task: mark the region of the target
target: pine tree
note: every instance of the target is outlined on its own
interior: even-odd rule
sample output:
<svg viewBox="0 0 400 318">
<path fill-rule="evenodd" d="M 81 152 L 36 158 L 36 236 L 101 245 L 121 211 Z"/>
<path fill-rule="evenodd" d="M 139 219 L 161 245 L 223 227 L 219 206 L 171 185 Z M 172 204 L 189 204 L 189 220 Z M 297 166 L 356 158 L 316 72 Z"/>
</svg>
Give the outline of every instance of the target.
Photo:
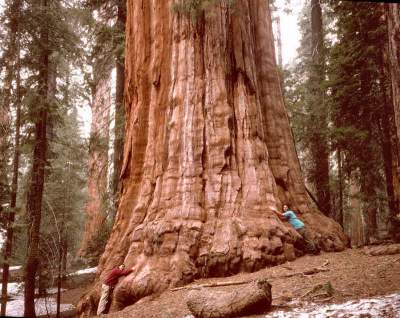
<svg viewBox="0 0 400 318">
<path fill-rule="evenodd" d="M 13 81 L 15 80 L 16 60 L 19 39 L 19 13 L 21 5 L 21 0 L 10 0 L 6 2 L 5 12 L 1 22 L 7 31 L 3 41 L 5 49 L 1 64 L 2 68 L 4 63 L 5 74 L 3 83 L 3 87 L 1 87 L 0 104 L 0 215 L 2 216 L 3 207 L 9 203 L 10 190 L 9 179 L 9 169 L 8 171 L 10 152 L 10 147 L 11 125 L 12 120 L 10 114 L 10 106 L 12 98 Z"/>
<path fill-rule="evenodd" d="M 381 212 L 387 209 L 387 193 L 380 191 L 385 185 L 386 176 L 384 167 L 385 141 L 389 137 L 384 135 L 386 127 L 384 123 L 389 119 L 385 108 L 388 100 L 386 91 L 387 79 L 384 75 L 384 66 L 382 58 L 385 47 L 385 25 L 382 20 L 382 8 L 380 4 L 349 2 L 331 2 L 332 13 L 336 19 L 336 27 L 335 31 L 337 40 L 330 51 L 328 69 L 330 100 L 332 111 L 333 130 L 332 134 L 334 148 L 340 151 L 342 164 L 348 178 L 355 179 L 360 188 L 363 215 L 366 221 L 366 232 L 365 243 L 378 236 L 377 225 Z"/>
<path fill-rule="evenodd" d="M 31 84 L 25 95 L 29 112 L 29 117 L 32 122 L 34 135 L 33 146 L 32 164 L 27 194 L 26 210 L 28 223 L 27 232 L 27 250 L 24 280 L 25 285 L 24 310 L 25 316 L 35 317 L 34 299 L 35 281 L 39 268 L 40 252 L 40 233 L 42 217 L 42 210 L 43 194 L 47 192 L 44 187 L 49 156 L 49 140 L 53 138 L 55 121 L 58 107 L 57 98 L 57 79 L 59 72 L 57 62 L 61 56 L 77 57 L 75 47 L 79 40 L 72 30 L 72 25 L 68 23 L 68 8 L 57 0 L 43 0 L 39 2 L 31 0 L 25 3 L 23 31 L 27 40 L 25 49 L 30 53 L 25 56 L 25 62 L 31 76 L 28 80 Z"/>
<path fill-rule="evenodd" d="M 10 112 L 11 88 L 11 84 L 15 78 L 15 103 L 16 111 L 14 147 L 12 165 L 12 176 L 10 190 L 9 209 L 6 220 L 6 239 L 4 244 L 3 255 L 1 305 L 1 315 L 6 316 L 7 293 L 9 274 L 9 264 L 12 253 L 13 232 L 16 209 L 16 203 L 18 187 L 18 177 L 20 145 L 21 109 L 20 50 L 19 13 L 21 5 L 21 0 L 15 0 L 10 5 L 9 10 L 6 10 L 6 17 L 9 13 L 9 31 L 11 38 L 9 43 L 8 58 L 15 61 L 8 63 L 6 70 L 6 75 L 2 109 L 6 112 Z M 6 156 L 8 152 L 4 143 L 5 139 L 1 139 L 0 152 L 2 152 L 0 162 L 0 179 L 7 180 L 6 165 Z M 5 193 L 0 185 L 0 196 Z M 4 201 L 0 197 L 0 204 L 1 207 Z M 5 113 L 4 117 L 9 117 Z M 0 208 L 0 214 L 3 210 Z M 2 137 L 6 137 L 5 133 Z"/>
</svg>

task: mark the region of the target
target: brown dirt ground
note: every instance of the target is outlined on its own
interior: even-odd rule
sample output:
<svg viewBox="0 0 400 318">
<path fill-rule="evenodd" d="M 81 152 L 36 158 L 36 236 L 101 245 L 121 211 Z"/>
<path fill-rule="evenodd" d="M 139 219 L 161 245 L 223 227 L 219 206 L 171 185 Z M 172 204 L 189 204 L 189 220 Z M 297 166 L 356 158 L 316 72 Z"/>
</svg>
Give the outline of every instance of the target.
<svg viewBox="0 0 400 318">
<path fill-rule="evenodd" d="M 291 262 L 287 262 L 278 266 L 268 268 L 252 273 L 242 273 L 231 277 L 221 278 L 201 279 L 187 286 L 217 282 L 252 280 L 267 278 L 272 285 L 273 305 L 273 310 L 291 310 L 286 304 L 292 300 L 300 299 L 305 301 L 309 300 L 326 303 L 341 303 L 345 301 L 400 292 L 400 254 L 376 256 L 370 256 L 365 254 L 362 249 L 350 249 L 337 253 L 323 253 L 317 256 L 305 256 Z M 181 318 L 190 313 L 186 305 L 185 299 L 188 289 L 174 291 L 169 290 L 159 295 L 147 297 L 117 313 L 110 314 L 109 317 Z M 76 305 L 80 297 L 84 292 L 86 288 L 80 288 L 64 292 L 62 296 L 63 303 L 72 303 Z M 333 297 L 317 297 L 316 293 L 310 292 L 316 285 L 328 283 L 333 287 Z M 329 270 L 311 275 L 297 275 L 290 277 L 281 277 L 289 274 L 302 272 L 314 268 L 322 267 L 324 263 Z M 219 287 L 209 287 L 210 289 L 232 291 L 241 286 L 239 285 Z"/>
</svg>

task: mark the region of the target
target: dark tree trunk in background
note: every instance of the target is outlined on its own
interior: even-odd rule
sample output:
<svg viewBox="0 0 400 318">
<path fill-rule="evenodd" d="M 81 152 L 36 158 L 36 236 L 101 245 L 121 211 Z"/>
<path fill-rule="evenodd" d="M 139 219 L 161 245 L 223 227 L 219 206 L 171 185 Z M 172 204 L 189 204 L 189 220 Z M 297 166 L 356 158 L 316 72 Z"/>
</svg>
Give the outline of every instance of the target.
<svg viewBox="0 0 400 318">
<path fill-rule="evenodd" d="M 336 220 L 343 228 L 344 223 L 343 206 L 343 188 L 344 188 L 343 183 L 343 179 L 342 158 L 342 152 L 340 147 L 338 147 L 337 150 L 337 156 L 338 172 L 339 192 L 339 208 L 336 214 Z"/>
<path fill-rule="evenodd" d="M 35 279 L 38 268 L 40 256 L 39 249 L 40 228 L 45 169 L 47 157 L 47 132 L 48 110 L 48 94 L 49 87 L 48 83 L 50 78 L 49 69 L 49 55 L 50 57 L 48 32 L 47 28 L 44 24 L 41 29 L 40 40 L 42 45 L 42 49 L 39 60 L 38 92 L 41 100 L 34 112 L 35 134 L 32 163 L 31 175 L 28 187 L 27 202 L 26 206 L 28 222 L 28 231 L 27 235 L 28 239 L 27 252 L 24 279 L 25 288 L 24 293 L 24 317 L 35 317 L 34 292 L 35 294 Z M 40 5 L 42 10 L 46 11 L 48 7 L 47 0 L 41 0 Z"/>
<path fill-rule="evenodd" d="M 320 4 L 320 0 L 311 0 L 311 20 L 312 42 L 312 62 L 310 76 L 311 112 L 312 124 L 313 125 L 310 145 L 310 149 L 312 164 L 310 171 L 310 180 L 314 185 L 319 207 L 321 208 L 322 212 L 329 216 L 331 212 L 329 177 L 329 145 L 327 133 L 328 121 L 328 115 L 327 106 L 325 102 L 325 92 L 322 84 L 325 79 L 325 60 L 323 30 L 322 13 Z"/>
<path fill-rule="evenodd" d="M 392 237 L 397 240 L 400 240 L 400 222 L 398 215 L 400 212 L 400 149 L 399 145 L 400 135 L 400 6 L 397 4 L 388 4 L 387 7 L 388 34 L 389 40 L 389 59 L 392 84 L 392 95 L 394 112 L 395 116 L 396 134 L 393 138 L 393 158 L 392 163 L 393 179 L 394 207 L 390 211 L 389 215 L 390 227 L 389 231 Z"/>
<path fill-rule="evenodd" d="M 396 211 L 396 201 L 394 189 L 394 182 L 393 169 L 394 161 L 397 160 L 397 141 L 395 119 L 390 82 L 388 86 L 388 80 L 390 80 L 390 67 L 388 64 L 388 46 L 386 46 L 382 54 L 382 70 L 380 78 L 380 87 L 383 103 L 383 111 L 380 112 L 380 131 L 381 137 L 382 153 L 384 164 L 384 168 L 389 211 Z M 390 225 L 389 228 L 389 233 L 390 231 Z"/>
<path fill-rule="evenodd" d="M 124 93 L 125 71 L 125 60 L 124 55 L 120 53 L 116 57 L 116 78 L 115 123 L 114 155 L 113 189 L 113 193 L 115 200 L 116 208 L 118 204 L 120 191 L 119 182 L 123 157 L 125 112 L 124 107 Z M 121 0 L 118 5 L 117 26 L 117 34 L 125 34 L 126 14 L 126 0 Z"/>
<path fill-rule="evenodd" d="M 146 1 L 129 0 L 127 4 L 126 65 L 125 89 L 126 131 L 122 172 L 122 195 L 112 232 L 98 267 L 98 275 L 93 289 L 83 297 L 77 311 L 82 317 L 94 314 L 99 298 L 101 280 L 108 270 L 123 262 L 134 271 L 122 279 L 114 291 L 111 311 L 119 310 L 147 295 L 190 282 L 198 277 L 227 276 L 242 271 L 251 271 L 285 262 L 289 256 L 283 252 L 292 247 L 297 235 L 290 226 L 277 218 L 272 209 L 281 210 L 282 203 L 289 203 L 306 224 L 324 250 L 342 250 L 348 242 L 338 224 L 315 209 L 305 189 L 282 96 L 274 51 L 271 20 L 267 0 L 239 0 L 230 6 L 226 0 L 206 11 L 201 11 L 195 22 L 182 13 L 172 10 L 172 4 L 181 2 L 152 0 Z"/>
</svg>

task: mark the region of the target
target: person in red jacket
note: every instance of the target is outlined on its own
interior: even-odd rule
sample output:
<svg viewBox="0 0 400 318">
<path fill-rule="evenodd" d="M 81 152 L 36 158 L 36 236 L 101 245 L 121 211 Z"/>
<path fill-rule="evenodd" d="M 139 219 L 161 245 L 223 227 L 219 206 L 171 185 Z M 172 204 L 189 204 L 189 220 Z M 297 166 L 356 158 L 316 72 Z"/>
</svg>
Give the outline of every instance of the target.
<svg viewBox="0 0 400 318">
<path fill-rule="evenodd" d="M 129 274 L 134 270 L 130 269 L 125 269 L 125 265 L 121 264 L 120 266 L 112 269 L 106 276 L 102 285 L 101 297 L 99 303 L 97 311 L 97 315 L 103 314 L 105 310 L 109 300 L 109 296 L 110 294 L 117 284 L 120 277 L 125 276 Z"/>
</svg>

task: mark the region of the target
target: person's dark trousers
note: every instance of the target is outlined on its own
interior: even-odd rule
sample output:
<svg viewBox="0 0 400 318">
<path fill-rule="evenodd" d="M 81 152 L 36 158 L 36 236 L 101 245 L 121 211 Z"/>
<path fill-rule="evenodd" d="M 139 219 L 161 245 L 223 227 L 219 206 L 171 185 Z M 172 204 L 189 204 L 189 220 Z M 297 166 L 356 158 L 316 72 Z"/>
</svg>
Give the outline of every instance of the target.
<svg viewBox="0 0 400 318">
<path fill-rule="evenodd" d="M 318 247 L 314 244 L 311 234 L 304 226 L 303 228 L 299 229 L 297 229 L 297 231 L 302 237 L 303 238 L 306 252 L 309 252 L 314 254 L 318 254 L 320 251 Z"/>
</svg>

